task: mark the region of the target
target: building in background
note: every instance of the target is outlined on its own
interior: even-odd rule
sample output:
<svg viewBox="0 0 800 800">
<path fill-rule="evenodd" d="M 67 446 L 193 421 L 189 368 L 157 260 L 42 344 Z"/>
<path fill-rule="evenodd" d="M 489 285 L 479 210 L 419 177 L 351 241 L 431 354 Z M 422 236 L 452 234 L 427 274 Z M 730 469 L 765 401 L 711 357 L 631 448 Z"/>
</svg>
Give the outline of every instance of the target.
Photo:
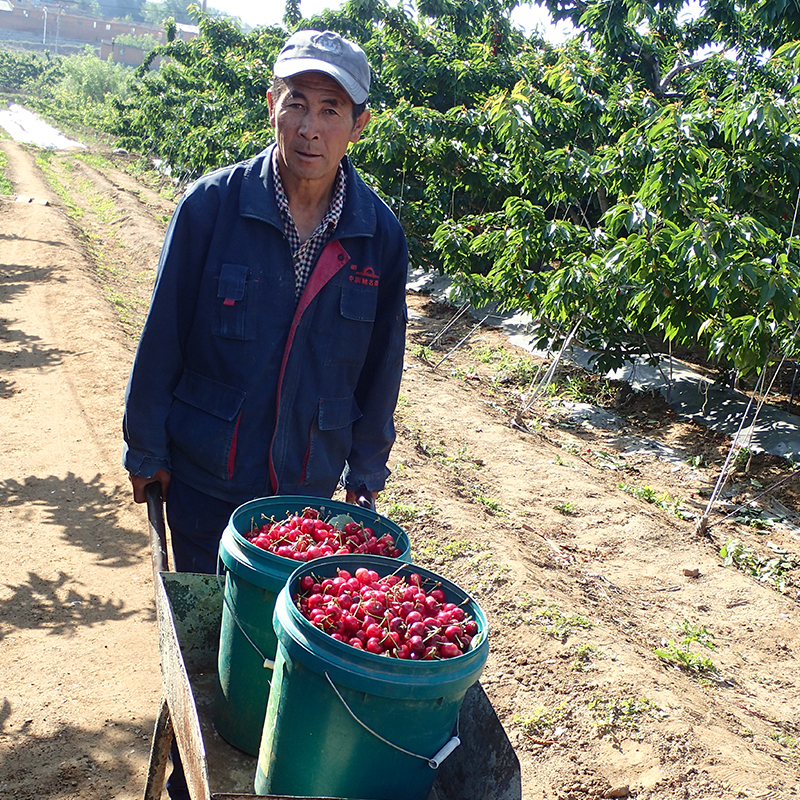
<svg viewBox="0 0 800 800">
<path fill-rule="evenodd" d="M 63 55 L 84 52 L 87 45 L 93 48 L 98 57 L 106 60 L 109 56 L 115 61 L 131 66 L 140 65 L 146 53 L 142 48 L 115 44 L 116 38 L 123 35 L 139 37 L 147 34 L 159 44 L 167 42 L 164 27 L 150 23 L 94 16 L 75 8 L 74 3 L 46 2 L 39 0 L 0 0 L 0 45 L 19 50 L 46 51 Z M 200 34 L 197 26 L 177 24 L 177 38 L 188 40 Z"/>
</svg>

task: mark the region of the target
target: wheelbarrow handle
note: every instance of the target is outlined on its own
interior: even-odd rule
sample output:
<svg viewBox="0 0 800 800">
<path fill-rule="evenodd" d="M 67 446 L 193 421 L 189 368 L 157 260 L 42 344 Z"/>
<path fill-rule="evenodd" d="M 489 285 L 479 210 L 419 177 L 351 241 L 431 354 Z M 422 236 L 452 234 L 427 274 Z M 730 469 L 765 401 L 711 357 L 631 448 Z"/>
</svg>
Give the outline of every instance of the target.
<svg viewBox="0 0 800 800">
<path fill-rule="evenodd" d="M 152 562 L 154 575 L 160 572 L 169 570 L 169 560 L 167 550 L 167 540 L 161 484 L 157 481 L 145 485 L 145 493 L 148 517 Z"/>
</svg>

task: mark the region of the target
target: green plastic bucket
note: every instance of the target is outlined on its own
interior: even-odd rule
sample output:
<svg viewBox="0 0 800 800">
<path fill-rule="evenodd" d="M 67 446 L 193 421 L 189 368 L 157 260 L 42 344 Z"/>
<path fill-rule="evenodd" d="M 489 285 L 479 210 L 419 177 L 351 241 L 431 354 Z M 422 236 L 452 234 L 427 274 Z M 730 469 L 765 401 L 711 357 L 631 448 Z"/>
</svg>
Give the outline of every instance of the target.
<svg viewBox="0 0 800 800">
<path fill-rule="evenodd" d="M 300 513 L 308 506 L 319 510 L 323 519 L 346 513 L 356 521 L 381 533 L 391 533 L 404 561 L 410 560 L 410 544 L 407 534 L 391 520 L 369 509 L 320 497 L 294 496 L 274 496 L 250 501 L 235 509 L 221 538 L 218 565 L 224 567 L 223 607 L 218 660 L 218 676 L 213 718 L 215 729 L 229 743 L 252 756 L 258 754 L 277 645 L 272 623 L 276 597 L 300 562 L 279 556 L 250 543 L 244 535 L 273 517 L 277 520 Z M 379 561 L 388 559 L 378 556 Z"/>
<path fill-rule="evenodd" d="M 310 574 L 321 579 L 335 576 L 339 569 L 354 569 L 338 555 L 307 563 L 296 570 L 278 596 L 272 623 L 279 642 L 254 784 L 256 794 L 396 800 L 427 800 L 440 764 L 457 743 L 458 718 L 465 692 L 479 679 L 488 655 L 488 635 L 485 615 L 473 598 L 450 581 L 415 565 L 367 556 L 358 557 L 357 563 L 384 575 L 395 573 L 405 578 L 414 572 L 441 585 L 448 601 L 461 605 L 478 622 L 478 631 L 468 652 L 451 659 L 413 661 L 372 654 L 336 640 L 306 620 L 291 599 L 303 577 Z"/>
</svg>

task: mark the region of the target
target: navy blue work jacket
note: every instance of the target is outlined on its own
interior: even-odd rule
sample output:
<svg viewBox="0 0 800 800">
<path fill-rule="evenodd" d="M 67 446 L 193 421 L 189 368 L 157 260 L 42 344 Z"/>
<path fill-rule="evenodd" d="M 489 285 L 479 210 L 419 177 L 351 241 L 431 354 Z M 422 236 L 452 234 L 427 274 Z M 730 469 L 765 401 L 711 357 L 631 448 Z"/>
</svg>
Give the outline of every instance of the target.
<svg viewBox="0 0 800 800">
<path fill-rule="evenodd" d="M 395 437 L 393 418 L 402 373 L 406 320 L 407 246 L 395 215 L 361 180 L 346 157 L 347 198 L 337 229 L 321 254 L 301 298 L 296 302 L 294 265 L 274 196 L 270 147 L 251 160 L 212 172 L 192 185 L 178 205 L 166 235 L 150 307 L 126 391 L 123 464 L 132 474 L 150 477 L 162 467 L 201 492 L 235 503 L 270 494 L 302 494 L 331 497 L 340 479 L 349 488 L 382 489 L 388 472 L 386 464 Z"/>
</svg>

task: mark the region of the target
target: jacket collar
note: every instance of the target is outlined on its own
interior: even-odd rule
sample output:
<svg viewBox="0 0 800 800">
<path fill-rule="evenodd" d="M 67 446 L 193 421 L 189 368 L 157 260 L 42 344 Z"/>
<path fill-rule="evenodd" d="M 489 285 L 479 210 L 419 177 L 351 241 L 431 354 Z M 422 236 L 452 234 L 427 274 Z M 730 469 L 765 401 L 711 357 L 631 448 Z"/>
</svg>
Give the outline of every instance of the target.
<svg viewBox="0 0 800 800">
<path fill-rule="evenodd" d="M 240 214 L 245 217 L 253 218 L 266 222 L 283 231 L 283 224 L 276 201 L 272 176 L 271 156 L 274 144 L 247 162 L 240 192 Z M 345 156 L 342 162 L 347 175 L 347 191 L 345 203 L 339 222 L 332 238 L 337 239 L 356 236 L 372 237 L 375 233 L 377 222 L 376 213 L 372 195 L 370 191 L 353 167 L 349 157 Z"/>
</svg>

